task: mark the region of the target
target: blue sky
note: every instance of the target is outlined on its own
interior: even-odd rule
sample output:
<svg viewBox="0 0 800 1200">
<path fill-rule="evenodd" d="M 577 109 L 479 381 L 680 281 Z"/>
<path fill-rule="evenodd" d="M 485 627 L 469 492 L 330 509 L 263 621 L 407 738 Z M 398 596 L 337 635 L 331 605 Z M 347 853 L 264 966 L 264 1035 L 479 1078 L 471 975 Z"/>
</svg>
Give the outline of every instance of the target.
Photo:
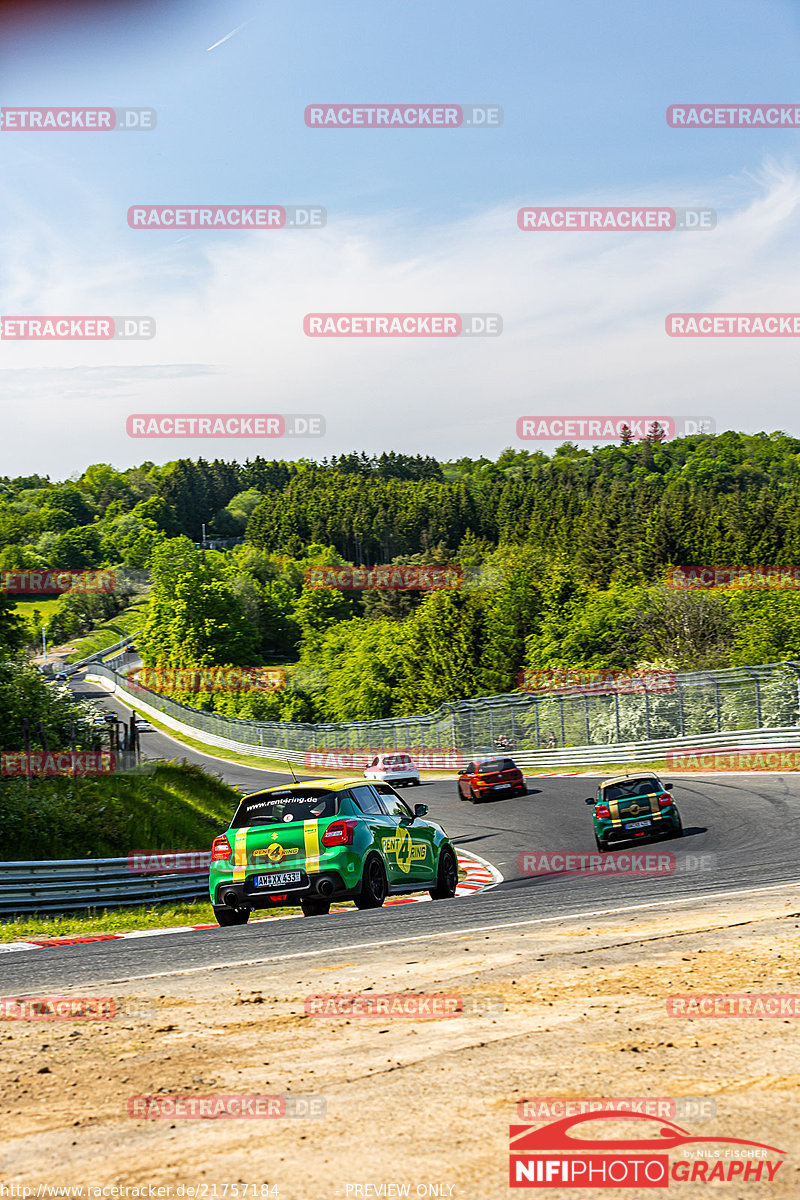
<svg viewBox="0 0 800 1200">
<path fill-rule="evenodd" d="M 0 384 L 5 395 L 0 473 L 71 473 L 96 460 L 125 465 L 185 455 L 320 456 L 354 448 L 478 456 L 516 444 L 515 419 L 522 414 L 701 412 L 724 427 L 800 430 L 795 408 L 796 344 L 709 339 L 693 344 L 665 338 L 662 320 L 669 311 L 796 311 L 800 130 L 670 130 L 664 110 L 680 101 L 800 103 L 797 3 L 574 2 L 288 5 L 194 1 L 61 9 L 58 18 L 5 30 L 0 37 L 0 102 L 5 106 L 131 105 L 155 107 L 159 125 L 153 133 L 0 133 L 0 313 L 9 314 L 147 313 L 157 321 L 158 335 L 150 344 L 0 343 Z M 720 213 L 717 231 L 699 234 L 530 235 L 515 229 L 519 205 L 558 204 L 709 204 Z M 453 342 L 309 341 L 301 332 L 306 311 L 500 311 L 506 324 L 502 338 Z M 136 441 L 126 438 L 125 417 L 131 412 L 321 412 L 328 434 L 317 442 Z M 329 220 L 324 232 L 130 231 L 124 217 L 131 203 L 324 204 Z M 498 103 L 505 111 L 503 128 L 488 130 L 312 130 L 302 123 L 305 105 L 325 101 Z"/>
</svg>

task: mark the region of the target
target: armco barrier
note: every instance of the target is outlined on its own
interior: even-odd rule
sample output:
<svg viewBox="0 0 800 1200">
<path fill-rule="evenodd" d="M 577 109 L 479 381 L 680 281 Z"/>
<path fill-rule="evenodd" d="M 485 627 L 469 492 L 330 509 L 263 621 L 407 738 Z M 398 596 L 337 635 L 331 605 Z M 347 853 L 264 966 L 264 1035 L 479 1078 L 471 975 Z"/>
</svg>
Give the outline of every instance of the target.
<svg viewBox="0 0 800 1200">
<path fill-rule="evenodd" d="M 58 672 L 68 675 L 74 674 L 88 664 L 101 662 L 106 655 L 113 654 L 119 657 L 119 651 L 124 651 L 129 645 L 135 641 L 135 633 L 125 637 L 112 645 L 105 648 L 72 664 L 67 664 L 60 668 Z"/>
<path fill-rule="evenodd" d="M 206 897 L 208 893 L 208 867 L 193 872 L 141 874 L 132 872 L 127 859 L 60 860 L 36 862 L 0 862 L 0 913 L 5 916 L 26 913 L 135 905 L 156 901 L 181 900 Z"/>
<path fill-rule="evenodd" d="M 800 726 L 790 726 L 687 735 L 682 737 L 635 742 L 623 742 L 570 746 L 557 749 L 522 750 L 485 747 L 477 751 L 465 749 L 460 753 L 466 758 L 510 755 L 521 768 L 532 774 L 571 767 L 657 761 L 665 759 L 669 751 L 692 750 L 753 749 L 759 747 L 773 749 L 789 749 L 800 746 Z M 181 711 L 182 720 L 145 702 L 140 691 L 131 695 L 118 680 L 125 678 L 112 671 L 86 676 L 111 687 L 119 698 L 179 734 L 207 744 L 256 757 L 278 759 L 304 767 L 307 751 L 242 741 L 217 734 L 190 723 L 194 710 L 168 702 L 175 709 Z M 453 755 L 453 748 L 441 749 L 442 770 L 453 771 L 448 759 Z M 260 732 L 258 723 L 227 720 L 228 726 L 250 727 L 248 732 Z M 434 750 L 430 752 L 430 769 L 437 769 Z M 325 754 L 325 746 L 319 746 L 315 753 Z M 198 713 L 198 717 L 207 718 L 214 714 Z M 312 773 L 314 768 L 306 768 L 305 773 Z M 349 752 L 358 755 L 357 747 Z"/>
</svg>

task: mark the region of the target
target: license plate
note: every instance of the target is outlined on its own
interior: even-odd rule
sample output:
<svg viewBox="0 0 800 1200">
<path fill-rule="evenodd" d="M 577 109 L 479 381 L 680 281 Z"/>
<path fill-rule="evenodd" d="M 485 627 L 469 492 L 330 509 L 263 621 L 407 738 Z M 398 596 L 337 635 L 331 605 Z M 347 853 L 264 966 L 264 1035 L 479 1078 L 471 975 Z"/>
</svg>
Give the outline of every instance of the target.
<svg viewBox="0 0 800 1200">
<path fill-rule="evenodd" d="M 633 829 L 649 827 L 651 823 L 650 819 L 646 819 L 630 822 L 626 822 L 625 829 Z"/>
<path fill-rule="evenodd" d="M 270 891 L 279 891 L 281 887 L 291 884 L 301 883 L 302 879 L 302 872 L 298 871 L 288 871 L 284 872 L 278 872 L 268 875 L 255 876 L 253 880 L 253 886 L 258 889 L 266 889 Z"/>
<path fill-rule="evenodd" d="M 501 790 L 506 788 L 510 788 L 512 785 L 509 783 L 498 784 L 494 785 L 496 790 Z"/>
</svg>

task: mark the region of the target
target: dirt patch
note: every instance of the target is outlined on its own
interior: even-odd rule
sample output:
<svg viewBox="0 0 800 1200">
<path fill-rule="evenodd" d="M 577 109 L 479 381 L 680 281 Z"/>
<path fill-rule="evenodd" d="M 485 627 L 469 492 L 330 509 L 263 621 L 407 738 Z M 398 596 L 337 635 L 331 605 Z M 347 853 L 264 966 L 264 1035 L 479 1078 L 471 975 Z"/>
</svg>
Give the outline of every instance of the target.
<svg viewBox="0 0 800 1200">
<path fill-rule="evenodd" d="M 797 1019 L 684 1019 L 667 1017 L 666 1000 L 672 994 L 798 992 L 796 971 L 800 890 L 786 890 L 765 903 L 718 902 L 630 919 L 601 918 L 591 928 L 565 921 L 396 947 L 320 955 L 274 964 L 159 978 L 130 991 L 114 988 L 120 1014 L 106 1022 L 5 1020 L 0 1023 L 0 1108 L 6 1133 L 0 1166 L 4 1184 L 171 1186 L 171 1194 L 213 1197 L 277 1183 L 279 1200 L 404 1194 L 363 1190 L 367 1184 L 408 1186 L 407 1196 L 508 1197 L 508 1126 L 545 1123 L 517 1106 L 532 1099 L 640 1097 L 682 1104 L 658 1110 L 697 1137 L 745 1138 L 781 1148 L 788 1156 L 771 1184 L 733 1183 L 722 1194 L 795 1198 L 800 1192 L 800 1050 Z M 473 1000 L 478 1015 L 428 1019 L 306 1016 L 305 997 L 326 993 L 432 993 Z M 276 1119 L 139 1119 L 128 1116 L 128 1098 L 141 1096 L 290 1095 L 295 1114 Z M 710 1183 L 671 1184 L 689 1198 L 708 1195 Z M 581 1129 L 581 1136 L 610 1136 L 597 1122 Z M 586 1197 L 588 1191 L 561 1187 L 547 1195 Z M 307 1115 L 316 1105 L 325 1107 L 325 1117 Z"/>
</svg>

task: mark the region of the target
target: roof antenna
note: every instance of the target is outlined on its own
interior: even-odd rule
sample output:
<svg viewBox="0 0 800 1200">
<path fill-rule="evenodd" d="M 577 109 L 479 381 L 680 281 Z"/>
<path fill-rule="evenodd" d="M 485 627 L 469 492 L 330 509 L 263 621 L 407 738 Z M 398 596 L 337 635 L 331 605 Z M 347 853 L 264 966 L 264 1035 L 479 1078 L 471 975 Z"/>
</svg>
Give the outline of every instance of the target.
<svg viewBox="0 0 800 1200">
<path fill-rule="evenodd" d="M 291 772 L 295 784 L 299 784 L 292 764 L 289 760 L 285 760 Z"/>
</svg>

